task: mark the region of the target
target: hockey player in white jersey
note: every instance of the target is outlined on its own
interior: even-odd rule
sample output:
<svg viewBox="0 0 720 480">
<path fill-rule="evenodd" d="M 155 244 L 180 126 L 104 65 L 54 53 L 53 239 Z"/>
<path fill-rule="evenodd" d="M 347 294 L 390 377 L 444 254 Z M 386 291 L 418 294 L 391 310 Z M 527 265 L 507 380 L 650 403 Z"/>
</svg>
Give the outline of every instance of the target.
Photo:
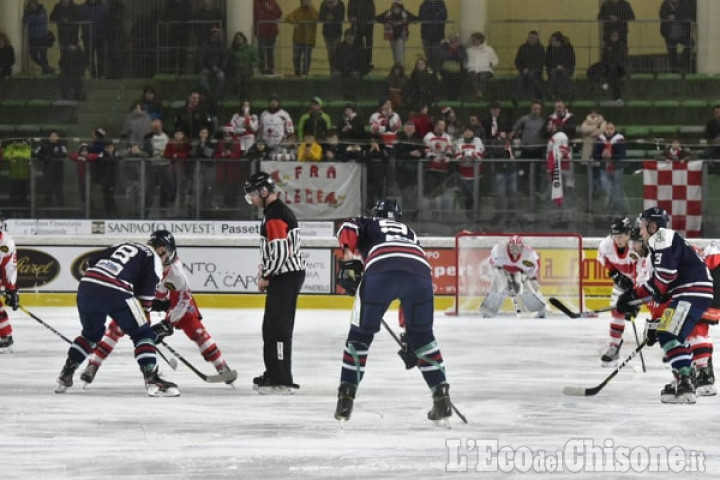
<svg viewBox="0 0 720 480">
<path fill-rule="evenodd" d="M 539 270 L 539 256 L 532 247 L 525 245 L 522 238 L 518 235 L 514 235 L 508 240 L 499 242 L 492 248 L 489 261 L 492 268 L 492 282 L 489 292 L 480 307 L 480 312 L 483 316 L 488 317 L 496 315 L 506 297 L 510 297 L 518 315 L 524 311 L 533 312 L 537 318 L 543 318 L 546 313 L 546 302 L 539 290 L 537 277 Z"/>
<path fill-rule="evenodd" d="M 628 217 L 618 217 L 611 220 L 610 234 L 600 241 L 597 256 L 598 262 L 606 269 L 608 276 L 614 281 L 610 300 L 610 306 L 615 306 L 619 296 L 629 289 L 633 288 L 635 279 L 636 263 L 639 255 L 634 251 L 630 238 L 632 223 Z M 623 340 L 626 320 L 631 320 L 614 308 L 611 312 L 610 331 L 610 343 L 606 351 L 601 358 L 602 367 L 612 367 L 616 365 Z"/>
</svg>

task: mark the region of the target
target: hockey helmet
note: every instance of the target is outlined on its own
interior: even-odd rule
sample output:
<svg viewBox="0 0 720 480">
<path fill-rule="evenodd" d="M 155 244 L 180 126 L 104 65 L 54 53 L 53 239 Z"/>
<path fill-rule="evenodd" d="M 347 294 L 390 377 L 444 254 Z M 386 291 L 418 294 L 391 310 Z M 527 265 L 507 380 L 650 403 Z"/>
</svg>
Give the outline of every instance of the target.
<svg viewBox="0 0 720 480">
<path fill-rule="evenodd" d="M 517 260 L 521 256 L 524 245 L 522 237 L 518 235 L 513 235 L 508 241 L 507 246 L 507 250 L 508 254 L 513 261 Z"/>
<path fill-rule="evenodd" d="M 627 217 L 617 217 L 612 219 L 610 226 L 610 232 L 612 235 L 621 234 L 629 234 L 632 227 L 630 219 Z"/>
<path fill-rule="evenodd" d="M 158 252 L 162 260 L 164 265 L 169 265 L 173 263 L 177 255 L 175 242 L 173 234 L 167 230 L 156 230 L 151 235 L 148 244 L 156 250 L 161 247 L 165 247 L 162 253 Z"/>
<path fill-rule="evenodd" d="M 669 217 L 668 212 L 658 206 L 654 206 L 642 211 L 639 218 L 640 221 L 644 221 L 647 226 L 651 222 L 655 222 L 658 228 L 667 228 L 669 221 Z"/>
<path fill-rule="evenodd" d="M 269 173 L 262 171 L 260 171 L 253 174 L 245 183 L 244 189 L 246 194 L 250 194 L 259 190 L 262 188 L 267 188 L 269 192 L 273 192 L 275 188 L 275 185 Z"/>
<path fill-rule="evenodd" d="M 402 210 L 396 199 L 379 199 L 376 203 L 371 212 L 371 216 L 374 218 L 385 218 L 393 220 L 400 221 L 402 217 Z"/>
</svg>

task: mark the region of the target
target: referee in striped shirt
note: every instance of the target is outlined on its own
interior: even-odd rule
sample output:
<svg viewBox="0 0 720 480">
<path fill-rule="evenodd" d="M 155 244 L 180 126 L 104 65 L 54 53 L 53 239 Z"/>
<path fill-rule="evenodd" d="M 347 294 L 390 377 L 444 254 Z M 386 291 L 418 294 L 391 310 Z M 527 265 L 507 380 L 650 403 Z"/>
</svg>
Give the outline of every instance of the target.
<svg viewBox="0 0 720 480">
<path fill-rule="evenodd" d="M 273 180 L 268 173 L 260 171 L 252 175 L 245 185 L 246 200 L 250 204 L 263 209 L 263 217 L 260 231 L 262 260 L 257 281 L 259 290 L 267 294 L 262 328 L 265 370 L 262 375 L 253 379 L 254 387 L 260 394 L 291 394 L 300 387 L 293 381 L 291 363 L 293 334 L 298 295 L 304 282 L 306 265 L 301 253 L 301 244 L 298 222 L 291 209 L 278 198 Z"/>
</svg>

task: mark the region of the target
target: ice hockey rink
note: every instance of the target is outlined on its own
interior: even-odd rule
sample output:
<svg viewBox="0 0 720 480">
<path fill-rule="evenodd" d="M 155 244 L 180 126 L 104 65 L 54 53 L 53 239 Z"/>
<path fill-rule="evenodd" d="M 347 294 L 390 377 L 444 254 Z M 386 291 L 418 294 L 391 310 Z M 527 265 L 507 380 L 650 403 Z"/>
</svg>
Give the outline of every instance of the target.
<svg viewBox="0 0 720 480">
<path fill-rule="evenodd" d="M 65 395 L 52 392 L 64 360 L 67 343 L 20 311 L 11 312 L 15 337 L 14 353 L 1 356 L 0 404 L 3 414 L 0 426 L 0 479 L 303 479 L 536 478 L 565 477 L 598 478 L 720 478 L 720 397 L 700 397 L 696 405 L 666 405 L 659 403 L 659 390 L 671 377 L 656 346 L 645 351 L 648 373 L 642 373 L 638 356 L 595 397 L 563 396 L 563 386 L 596 386 L 613 370 L 600 367 L 599 358 L 607 343 L 608 317 L 575 320 L 557 315 L 544 319 L 517 318 L 513 315 L 489 319 L 436 315 L 436 334 L 444 355 L 452 401 L 470 422 L 466 425 L 453 415 L 448 429 L 425 420 L 432 398 L 417 369 L 407 371 L 396 353 L 397 347 L 388 333 L 380 330 L 371 348 L 365 379 L 359 389 L 352 418 L 341 430 L 333 418 L 343 345 L 349 322 L 349 312 L 336 310 L 299 310 L 294 343 L 294 375 L 301 388 L 295 396 L 261 396 L 251 389 L 251 378 L 262 373 L 261 310 L 204 310 L 205 324 L 239 377 L 235 389 L 223 384 L 207 384 L 181 364 L 174 372 L 160 359 L 163 375 L 179 384 L 179 398 L 148 398 L 128 340 L 124 339 L 86 390 L 79 380 Z M 75 309 L 36 307 L 29 310 L 71 339 L 80 331 Z M 166 340 L 204 373 L 215 373 L 181 331 Z M 621 359 L 636 345 L 628 324 Z M 397 314 L 390 312 L 386 320 L 397 331 Z"/>
</svg>

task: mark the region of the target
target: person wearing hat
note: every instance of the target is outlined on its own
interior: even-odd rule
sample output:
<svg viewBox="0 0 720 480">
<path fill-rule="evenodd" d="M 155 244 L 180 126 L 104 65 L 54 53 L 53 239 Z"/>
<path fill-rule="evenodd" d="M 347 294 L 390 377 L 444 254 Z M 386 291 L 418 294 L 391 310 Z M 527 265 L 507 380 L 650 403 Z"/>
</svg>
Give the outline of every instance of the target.
<svg viewBox="0 0 720 480">
<path fill-rule="evenodd" d="M 294 123 L 289 113 L 280 107 L 280 99 L 278 95 L 272 94 L 269 99 L 269 107 L 261 113 L 259 120 L 259 139 L 263 139 L 271 150 L 277 147 L 288 135 L 293 134 L 295 130 Z"/>
<path fill-rule="evenodd" d="M 306 276 L 306 266 L 301 245 L 301 233 L 295 214 L 279 197 L 274 180 L 269 173 L 261 171 L 252 175 L 245 185 L 245 198 L 248 203 L 262 210 L 263 216 L 260 228 L 262 260 L 259 269 L 257 279 L 258 291 L 267 294 L 262 329 L 263 345 L 263 355 L 265 367 L 263 374 L 253 379 L 254 388 L 261 394 L 293 394 L 299 387 L 294 381 L 292 373 L 292 350 L 294 323 L 298 297 Z"/>
<path fill-rule="evenodd" d="M 310 109 L 304 114 L 300 118 L 298 122 L 297 129 L 298 138 L 303 139 L 306 134 L 312 134 L 314 139 L 321 142 L 327 137 L 327 132 L 332 126 L 332 122 L 330 116 L 323 111 L 323 102 L 320 97 L 315 96 L 310 99 Z"/>
</svg>

